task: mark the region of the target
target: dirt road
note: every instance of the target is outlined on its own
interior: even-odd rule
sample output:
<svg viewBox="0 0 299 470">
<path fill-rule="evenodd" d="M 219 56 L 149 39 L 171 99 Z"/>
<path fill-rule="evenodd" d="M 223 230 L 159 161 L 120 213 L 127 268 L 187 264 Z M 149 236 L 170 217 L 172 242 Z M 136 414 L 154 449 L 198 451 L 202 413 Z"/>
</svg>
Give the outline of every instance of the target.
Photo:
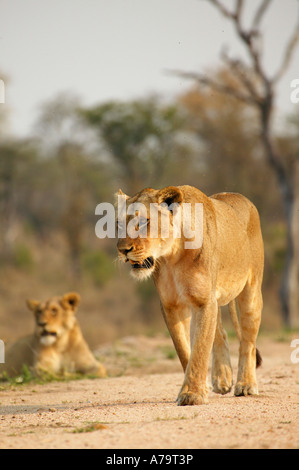
<svg viewBox="0 0 299 470">
<path fill-rule="evenodd" d="M 0 448 L 91 448 L 114 449 L 187 449 L 210 448 L 299 448 L 299 364 L 293 364 L 290 359 L 291 350 L 289 341 L 281 342 L 261 338 L 258 345 L 263 357 L 263 365 L 258 371 L 260 395 L 253 397 L 234 397 L 232 392 L 222 397 L 210 392 L 209 404 L 195 407 L 178 407 L 175 402 L 183 377 L 177 358 L 172 356 L 168 338 L 161 346 L 145 344 L 147 340 L 135 340 L 131 338 L 116 347 L 118 353 L 113 356 L 108 346 L 101 351 L 113 374 L 122 367 L 125 357 L 130 359 L 123 369 L 126 375 L 104 379 L 84 380 L 65 382 L 53 382 L 42 385 L 31 384 L 17 386 L 11 389 L 5 388 L 0 391 Z M 237 362 L 237 343 L 233 342 L 231 349 L 235 377 Z M 129 351 L 133 350 L 139 362 L 132 361 Z M 152 355 L 159 350 L 161 355 Z"/>
</svg>

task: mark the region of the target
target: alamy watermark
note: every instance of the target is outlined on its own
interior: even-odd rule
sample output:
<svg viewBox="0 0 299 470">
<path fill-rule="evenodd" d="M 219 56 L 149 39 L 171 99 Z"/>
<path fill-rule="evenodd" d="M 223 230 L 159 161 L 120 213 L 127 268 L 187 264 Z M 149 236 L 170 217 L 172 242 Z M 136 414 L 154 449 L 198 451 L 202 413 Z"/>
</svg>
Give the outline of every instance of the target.
<svg viewBox="0 0 299 470">
<path fill-rule="evenodd" d="M 1 78 L 0 81 L 0 104 L 4 104 L 5 102 L 5 85 L 3 80 Z"/>
<path fill-rule="evenodd" d="M 299 79 L 293 79 L 290 84 L 290 87 L 295 89 L 291 92 L 290 96 L 290 99 L 291 103 L 295 104 L 299 103 Z"/>
<path fill-rule="evenodd" d="M 299 363 L 299 339 L 293 339 L 291 342 L 290 346 L 291 348 L 295 348 L 292 352 L 290 358 L 292 363 L 295 364 Z"/>
<path fill-rule="evenodd" d="M 3 340 L 0 340 L 0 364 L 3 363 L 5 363 L 5 345 Z"/>
<path fill-rule="evenodd" d="M 169 205 L 165 203 L 151 203 L 148 209 L 144 204 L 137 202 L 126 206 L 126 197 L 119 195 L 118 200 L 117 209 L 110 203 L 102 203 L 98 204 L 95 210 L 95 214 L 102 217 L 97 221 L 95 228 L 95 233 L 98 238 L 126 238 L 127 236 L 133 239 L 138 238 L 146 238 L 149 236 L 152 238 L 184 238 L 184 247 L 187 249 L 196 249 L 202 247 L 203 237 L 203 203 L 181 203 L 183 204 L 173 203 Z M 127 216 L 131 216 L 128 221 Z"/>
</svg>

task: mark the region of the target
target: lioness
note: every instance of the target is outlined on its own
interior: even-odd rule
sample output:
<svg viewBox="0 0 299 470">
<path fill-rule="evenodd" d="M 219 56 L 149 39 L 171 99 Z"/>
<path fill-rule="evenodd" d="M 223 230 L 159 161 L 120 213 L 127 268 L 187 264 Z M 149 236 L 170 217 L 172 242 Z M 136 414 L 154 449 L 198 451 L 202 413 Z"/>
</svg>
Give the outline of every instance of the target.
<svg viewBox="0 0 299 470">
<path fill-rule="evenodd" d="M 256 349 L 256 340 L 260 324 L 262 305 L 262 297 L 261 288 L 264 262 L 263 243 L 258 212 L 254 205 L 243 195 L 232 193 L 221 193 L 208 197 L 195 187 L 187 186 L 171 186 L 160 190 L 144 189 L 133 197 L 125 196 L 120 189 L 118 195 L 126 200 L 126 208 L 134 203 L 142 203 L 146 208 L 146 218 L 137 211 L 131 211 L 129 216 L 125 210 L 126 224 L 136 224 L 135 231 L 147 229 L 147 234 L 136 238 L 128 235 L 122 235 L 117 244 L 120 259 L 125 262 L 130 261 L 132 276 L 139 280 L 152 276 L 160 297 L 164 318 L 185 373 L 185 378 L 177 399 L 179 405 L 195 405 L 207 402 L 208 388 L 206 383 L 210 354 L 213 348 L 212 375 L 213 392 L 224 394 L 230 392 L 232 385 L 232 371 L 226 334 L 222 326 L 220 307 L 229 304 L 230 310 L 240 341 L 238 374 L 234 392 L 236 396 L 258 394 L 255 368 L 261 363 L 261 358 Z M 182 229 L 180 238 L 174 236 L 174 219 L 177 209 L 184 203 L 190 203 L 192 208 L 191 223 L 195 226 L 194 215 L 195 203 L 201 203 L 203 209 L 202 232 L 202 246 L 195 248 L 185 248 L 186 238 Z M 158 215 L 154 222 L 160 226 L 164 218 L 169 217 L 170 222 L 169 235 L 165 237 L 151 237 L 151 227 L 150 208 L 154 205 Z M 237 299 L 240 312 L 240 328 L 238 322 L 233 299 Z M 119 230 L 124 230 L 119 217 Z"/>
<path fill-rule="evenodd" d="M 5 362 L 1 367 L 0 372 L 5 371 L 8 376 L 14 376 L 21 373 L 24 363 L 37 374 L 42 373 L 58 374 L 68 372 L 74 372 L 94 374 L 100 377 L 106 376 L 106 371 L 103 365 L 96 360 L 83 337 L 82 333 L 77 320 L 75 316 L 75 312 L 80 302 L 80 296 L 76 293 L 68 293 L 60 297 L 52 297 L 45 302 L 41 302 L 34 300 L 27 300 L 27 306 L 34 313 L 35 323 L 35 329 L 34 333 L 17 341 L 8 351 L 5 358 Z"/>
</svg>

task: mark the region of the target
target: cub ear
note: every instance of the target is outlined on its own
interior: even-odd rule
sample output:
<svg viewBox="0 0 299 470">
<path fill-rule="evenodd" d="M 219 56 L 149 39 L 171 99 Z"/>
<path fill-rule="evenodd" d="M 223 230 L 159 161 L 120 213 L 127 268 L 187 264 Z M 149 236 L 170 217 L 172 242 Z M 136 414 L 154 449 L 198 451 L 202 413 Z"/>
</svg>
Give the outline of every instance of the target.
<svg viewBox="0 0 299 470">
<path fill-rule="evenodd" d="M 117 193 L 116 191 L 115 195 L 114 193 L 115 207 L 119 206 L 118 205 L 118 201 L 119 203 L 118 197 L 121 196 L 122 196 L 123 199 L 126 200 L 130 198 L 130 196 L 126 195 L 120 188 Z"/>
<path fill-rule="evenodd" d="M 75 311 L 80 303 L 81 299 L 80 295 L 78 293 L 72 292 L 64 295 L 61 301 L 62 306 L 66 309 L 70 310 Z"/>
<path fill-rule="evenodd" d="M 181 204 L 183 200 L 183 195 L 181 191 L 178 187 L 173 186 L 169 186 L 159 191 L 158 196 L 158 202 L 159 204 L 166 203 L 168 207 L 172 204 L 174 203 Z M 168 210 L 172 210 L 171 208 Z"/>
<path fill-rule="evenodd" d="M 39 304 L 41 302 L 31 299 L 27 299 L 26 302 L 26 304 L 29 310 L 34 311 L 35 311 L 35 310 Z"/>
</svg>

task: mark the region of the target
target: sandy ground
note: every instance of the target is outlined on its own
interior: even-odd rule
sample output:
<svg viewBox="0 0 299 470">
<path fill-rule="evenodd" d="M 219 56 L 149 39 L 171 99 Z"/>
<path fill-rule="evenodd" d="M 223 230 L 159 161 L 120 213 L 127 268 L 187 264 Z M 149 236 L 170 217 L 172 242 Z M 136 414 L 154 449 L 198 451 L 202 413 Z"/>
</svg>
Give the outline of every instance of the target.
<svg viewBox="0 0 299 470">
<path fill-rule="evenodd" d="M 99 352 L 113 376 L 105 379 L 88 379 L 65 382 L 53 382 L 42 385 L 31 383 L 9 388 L 3 386 L 0 390 L 0 449 L 23 448 L 50 448 L 147 449 L 250 448 L 299 448 L 299 364 L 292 364 L 290 357 L 292 351 L 289 341 L 279 342 L 264 338 L 260 339 L 258 345 L 263 357 L 263 366 L 257 371 L 260 395 L 252 397 L 234 397 L 233 391 L 223 397 L 210 391 L 209 404 L 192 407 L 178 407 L 175 402 L 183 377 L 178 360 L 172 353 L 170 339 L 150 339 L 142 338 L 127 338 L 113 345 L 103 347 Z M 232 340 L 231 351 L 235 377 L 237 362 L 237 342 Z"/>
</svg>

